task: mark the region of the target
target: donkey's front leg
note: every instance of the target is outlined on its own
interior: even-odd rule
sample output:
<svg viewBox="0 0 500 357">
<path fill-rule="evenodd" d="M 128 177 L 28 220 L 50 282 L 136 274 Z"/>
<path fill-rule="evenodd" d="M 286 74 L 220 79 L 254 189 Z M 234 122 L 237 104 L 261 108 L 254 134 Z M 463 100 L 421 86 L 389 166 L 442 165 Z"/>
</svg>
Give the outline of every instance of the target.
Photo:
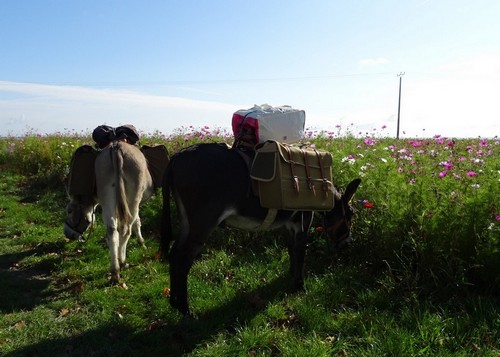
<svg viewBox="0 0 500 357">
<path fill-rule="evenodd" d="M 293 219 L 293 223 L 288 226 L 289 235 L 288 242 L 288 251 L 290 258 L 290 271 L 293 277 L 293 291 L 304 291 L 304 266 L 307 244 L 307 235 L 313 219 L 313 212 L 306 211 L 304 212 L 298 212 Z"/>
<path fill-rule="evenodd" d="M 292 234 L 288 241 L 288 251 L 290 259 L 290 271 L 292 275 L 293 279 L 293 284 L 292 291 L 304 291 L 304 265 L 306 250 L 306 233 L 300 233 Z"/>
</svg>

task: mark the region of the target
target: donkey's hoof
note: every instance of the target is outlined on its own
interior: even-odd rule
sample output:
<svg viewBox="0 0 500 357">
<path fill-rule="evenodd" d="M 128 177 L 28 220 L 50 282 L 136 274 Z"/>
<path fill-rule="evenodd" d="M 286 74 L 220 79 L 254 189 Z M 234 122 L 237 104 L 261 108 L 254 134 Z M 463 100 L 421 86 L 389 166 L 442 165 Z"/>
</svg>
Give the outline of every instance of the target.
<svg viewBox="0 0 500 357">
<path fill-rule="evenodd" d="M 195 316 L 191 310 L 189 308 L 187 301 L 183 302 L 179 301 L 181 299 L 175 298 L 177 297 L 171 295 L 169 301 L 170 305 L 175 309 L 181 313 L 185 317 L 193 317 Z"/>
<path fill-rule="evenodd" d="M 303 284 L 303 283 L 301 284 L 294 284 L 289 290 L 291 294 L 295 294 L 304 293 L 306 290 Z"/>
<path fill-rule="evenodd" d="M 111 276 L 109 280 L 110 285 L 118 285 L 120 282 L 120 277 L 119 273 L 111 273 Z"/>
</svg>

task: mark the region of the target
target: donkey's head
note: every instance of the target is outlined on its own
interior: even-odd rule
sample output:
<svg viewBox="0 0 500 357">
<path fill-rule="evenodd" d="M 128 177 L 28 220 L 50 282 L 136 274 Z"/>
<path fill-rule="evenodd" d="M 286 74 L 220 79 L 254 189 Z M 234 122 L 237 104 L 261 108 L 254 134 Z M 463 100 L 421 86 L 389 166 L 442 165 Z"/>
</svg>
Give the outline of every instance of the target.
<svg viewBox="0 0 500 357">
<path fill-rule="evenodd" d="M 357 178 L 350 182 L 347 186 L 343 194 L 337 191 L 336 193 L 334 208 L 330 211 L 326 212 L 325 217 L 324 228 L 329 236 L 335 244 L 335 247 L 340 249 L 352 242 L 351 234 L 352 218 L 354 214 L 354 211 L 350 204 L 350 202 L 360 183 L 361 183 L 361 179 Z"/>
<path fill-rule="evenodd" d="M 74 196 L 70 196 L 70 201 L 66 207 L 66 217 L 64 225 L 64 233 L 67 238 L 72 239 L 79 239 L 94 221 L 94 211 L 96 204 L 95 198 L 91 196 L 76 195 Z"/>
</svg>

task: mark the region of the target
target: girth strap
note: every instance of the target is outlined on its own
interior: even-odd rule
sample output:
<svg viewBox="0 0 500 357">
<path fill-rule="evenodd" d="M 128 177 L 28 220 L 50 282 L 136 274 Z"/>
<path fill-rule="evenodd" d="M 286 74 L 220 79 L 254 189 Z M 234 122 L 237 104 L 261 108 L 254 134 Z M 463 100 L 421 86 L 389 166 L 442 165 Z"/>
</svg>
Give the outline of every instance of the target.
<svg viewBox="0 0 500 357">
<path fill-rule="evenodd" d="M 260 230 L 268 230 L 274 222 L 276 218 L 278 210 L 276 209 L 268 209 L 268 211 L 264 220 L 258 228 Z"/>
</svg>

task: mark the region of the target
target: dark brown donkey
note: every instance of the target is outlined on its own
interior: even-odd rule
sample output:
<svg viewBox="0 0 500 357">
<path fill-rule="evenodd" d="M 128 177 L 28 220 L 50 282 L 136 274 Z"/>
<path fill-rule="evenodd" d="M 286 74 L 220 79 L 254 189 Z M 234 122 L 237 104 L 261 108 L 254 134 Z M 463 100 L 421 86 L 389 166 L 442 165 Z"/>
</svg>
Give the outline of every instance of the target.
<svg viewBox="0 0 500 357">
<path fill-rule="evenodd" d="M 247 230 L 259 228 L 267 215 L 268 209 L 260 207 L 259 198 L 252 194 L 248 166 L 237 151 L 229 148 L 224 144 L 198 144 L 183 150 L 172 157 L 163 179 L 163 207 L 161 245 L 162 255 L 169 258 L 170 272 L 170 304 L 185 315 L 190 315 L 187 294 L 187 277 L 195 258 L 200 252 L 204 243 L 214 228 L 223 222 L 230 226 Z M 306 236 L 313 219 L 313 211 L 291 211 L 279 210 L 269 229 L 284 227 L 289 231 L 288 250 L 291 262 L 290 268 L 293 276 L 293 290 L 302 290 L 304 281 L 303 270 L 306 247 Z M 349 202 L 360 184 L 361 179 L 356 179 L 347 185 L 344 195 L 335 190 L 334 208 L 325 214 L 325 229 L 334 241 L 340 243 L 350 239 L 350 231 L 353 212 Z M 170 207 L 170 193 L 176 202 L 181 229 L 180 235 L 174 240 L 172 234 Z M 169 254 L 171 240 L 175 242 Z"/>
</svg>

